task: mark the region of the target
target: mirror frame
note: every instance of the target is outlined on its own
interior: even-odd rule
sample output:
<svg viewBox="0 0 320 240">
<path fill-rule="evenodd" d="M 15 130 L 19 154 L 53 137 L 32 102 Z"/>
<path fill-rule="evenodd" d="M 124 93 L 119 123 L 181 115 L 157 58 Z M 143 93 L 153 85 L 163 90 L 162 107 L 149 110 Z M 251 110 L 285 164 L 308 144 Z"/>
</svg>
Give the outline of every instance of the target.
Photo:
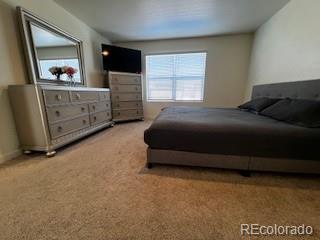
<svg viewBox="0 0 320 240">
<path fill-rule="evenodd" d="M 28 71 L 30 82 L 34 84 L 43 84 L 66 85 L 66 86 L 70 85 L 70 81 L 58 80 L 41 79 L 38 65 L 37 60 L 37 53 L 33 41 L 31 30 L 31 24 L 49 31 L 53 33 L 68 39 L 76 44 L 77 51 L 79 59 L 79 70 L 81 82 L 75 83 L 75 86 L 86 86 L 86 78 L 84 65 L 83 50 L 83 45 L 82 41 L 74 37 L 65 31 L 41 18 L 37 16 L 25 9 L 21 7 L 17 7 L 20 30 L 22 36 L 22 40 L 25 53 L 26 62 L 28 67 Z"/>
</svg>

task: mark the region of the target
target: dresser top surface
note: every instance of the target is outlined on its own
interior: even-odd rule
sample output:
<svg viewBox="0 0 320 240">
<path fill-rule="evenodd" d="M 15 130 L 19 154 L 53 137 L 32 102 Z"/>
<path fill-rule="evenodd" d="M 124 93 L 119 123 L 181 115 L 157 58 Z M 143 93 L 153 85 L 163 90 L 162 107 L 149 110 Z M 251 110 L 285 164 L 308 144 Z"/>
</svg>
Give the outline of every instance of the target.
<svg viewBox="0 0 320 240">
<path fill-rule="evenodd" d="M 83 87 L 79 87 L 63 86 L 53 86 L 45 85 L 41 85 L 41 89 L 48 90 L 58 90 L 75 91 L 110 91 L 110 89 L 108 88 L 99 88 Z"/>
<path fill-rule="evenodd" d="M 143 74 L 132 73 L 120 72 L 112 71 L 107 72 L 110 74 L 108 75 L 119 75 L 134 76 L 140 76 Z"/>
<path fill-rule="evenodd" d="M 40 89 L 47 90 L 56 90 L 73 91 L 101 91 L 108 92 L 111 90 L 108 88 L 100 88 L 82 87 L 62 86 L 52 85 L 47 85 L 41 84 L 43 85 L 28 84 L 24 84 L 26 85 L 10 85 L 10 87 L 39 87 Z"/>
</svg>

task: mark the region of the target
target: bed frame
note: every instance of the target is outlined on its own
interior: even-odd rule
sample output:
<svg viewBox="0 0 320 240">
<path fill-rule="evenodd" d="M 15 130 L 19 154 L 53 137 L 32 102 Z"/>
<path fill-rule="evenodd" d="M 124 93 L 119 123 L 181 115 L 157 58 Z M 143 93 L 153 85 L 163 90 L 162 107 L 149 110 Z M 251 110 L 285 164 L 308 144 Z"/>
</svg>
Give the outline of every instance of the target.
<svg viewBox="0 0 320 240">
<path fill-rule="evenodd" d="M 268 158 L 252 156 L 219 155 L 169 150 L 155 149 L 147 148 L 147 167 L 151 168 L 154 163 L 192 166 L 209 167 L 241 170 L 245 172 L 256 171 L 292 172 L 293 173 L 305 173 L 320 174 L 320 155 L 318 160 L 293 159 L 275 158 Z M 284 98 L 288 97 L 298 99 L 298 98 L 309 99 L 320 101 L 320 80 L 307 80 L 309 81 L 304 81 L 258 85 L 253 87 L 252 95 L 252 99 L 262 97 Z"/>
</svg>

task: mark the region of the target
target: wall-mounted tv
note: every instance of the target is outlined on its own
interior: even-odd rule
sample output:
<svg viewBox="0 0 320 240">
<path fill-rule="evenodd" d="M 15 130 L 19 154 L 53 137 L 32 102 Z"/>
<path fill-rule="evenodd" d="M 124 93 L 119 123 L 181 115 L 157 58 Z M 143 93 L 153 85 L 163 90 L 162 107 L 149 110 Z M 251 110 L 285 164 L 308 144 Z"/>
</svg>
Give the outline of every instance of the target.
<svg viewBox="0 0 320 240">
<path fill-rule="evenodd" d="M 102 44 L 103 67 L 105 71 L 115 71 L 133 73 L 141 73 L 141 51 L 132 49 L 124 48 L 116 46 L 104 44 Z"/>
</svg>

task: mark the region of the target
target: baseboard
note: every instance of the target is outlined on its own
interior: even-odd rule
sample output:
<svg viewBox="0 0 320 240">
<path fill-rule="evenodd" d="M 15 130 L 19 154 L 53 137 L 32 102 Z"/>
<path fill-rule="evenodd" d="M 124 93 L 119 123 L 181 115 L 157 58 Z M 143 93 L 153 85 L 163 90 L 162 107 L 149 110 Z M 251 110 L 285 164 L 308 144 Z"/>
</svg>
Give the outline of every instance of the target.
<svg viewBox="0 0 320 240">
<path fill-rule="evenodd" d="M 19 149 L 17 149 L 13 151 L 12 152 L 1 155 L 0 156 L 0 164 L 12 159 L 17 157 L 21 155 L 22 153 L 23 152 Z"/>
</svg>

